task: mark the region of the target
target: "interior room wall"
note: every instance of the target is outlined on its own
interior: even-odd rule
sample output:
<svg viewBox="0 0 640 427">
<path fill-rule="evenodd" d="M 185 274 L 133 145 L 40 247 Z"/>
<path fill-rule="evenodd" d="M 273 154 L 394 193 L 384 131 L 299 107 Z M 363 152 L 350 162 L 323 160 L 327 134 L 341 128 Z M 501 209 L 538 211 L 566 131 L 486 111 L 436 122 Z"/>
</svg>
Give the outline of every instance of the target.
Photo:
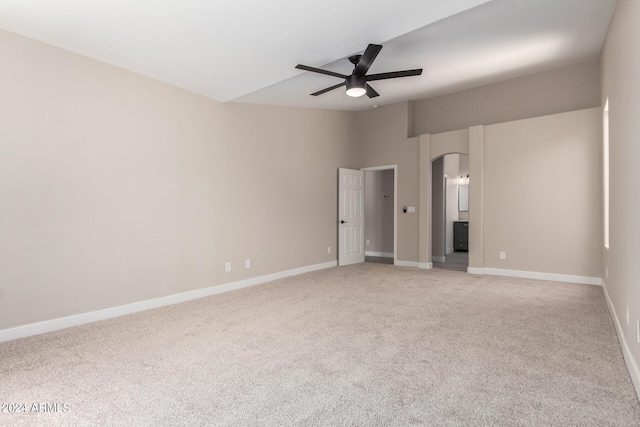
<svg viewBox="0 0 640 427">
<path fill-rule="evenodd" d="M 469 156 L 465 154 L 458 156 L 458 171 L 455 176 L 460 177 L 469 177 Z M 464 221 L 469 221 L 469 211 L 458 211 L 457 215 L 459 220 Z M 457 198 L 457 193 L 456 196 Z"/>
<path fill-rule="evenodd" d="M 587 61 L 530 75 L 478 87 L 454 93 L 426 99 L 415 102 L 415 135 L 432 134 L 467 128 L 471 126 L 499 123 L 533 117 L 595 107 L 600 106 L 600 69 L 598 57 Z"/>
<path fill-rule="evenodd" d="M 465 177 L 469 176 L 469 159 L 468 155 L 461 155 L 459 158 L 459 167 L 458 176 L 461 176 Z M 458 216 L 460 220 L 469 220 L 469 211 L 459 211 Z"/>
<path fill-rule="evenodd" d="M 640 200 L 637 196 L 640 179 L 640 119 L 640 58 L 637 53 L 640 36 L 640 2 L 633 0 L 618 0 L 609 29 L 602 53 L 602 101 L 609 101 L 610 187 L 610 249 L 603 249 L 604 267 L 602 274 L 616 324 L 619 328 L 626 361 L 637 391 L 640 396 L 640 345 L 637 340 L 637 322 L 640 318 L 640 282 L 638 278 L 638 261 L 640 257 L 640 228 L 635 227 L 640 209 Z M 627 306 L 629 310 L 629 325 L 626 321 Z"/>
<path fill-rule="evenodd" d="M 337 167 L 356 167 L 355 113 L 221 103 L 84 57 L 0 30 L 0 94 L 0 265 L 0 329 L 101 309 L 336 260 Z M 232 262 L 232 272 L 225 273 L 225 262 Z M 246 258 L 252 260 L 249 270 L 243 265 Z"/>
<path fill-rule="evenodd" d="M 432 191 L 432 256 L 435 261 L 444 262 L 444 258 L 446 254 L 445 237 L 446 239 L 446 219 L 444 165 L 444 156 L 435 159 L 432 163 L 432 175 L 431 179 Z"/>
<path fill-rule="evenodd" d="M 446 254 L 452 253 L 454 250 L 453 239 L 453 222 L 459 220 L 458 201 L 458 185 L 456 182 L 456 177 L 459 177 L 460 154 L 449 154 L 444 156 L 444 171 L 447 178 L 445 182 L 445 192 L 446 190 L 445 201 L 446 206 L 445 209 L 446 222 L 445 239 L 445 250 Z"/>
<path fill-rule="evenodd" d="M 602 223 L 601 158 L 601 140 L 600 109 L 589 109 L 485 126 L 484 135 L 484 197 L 483 201 L 484 233 L 484 268 L 551 273 L 596 278 L 600 277 L 602 235 L 599 231 Z M 506 252 L 506 260 L 499 260 L 499 252 Z"/>
<path fill-rule="evenodd" d="M 410 122 L 408 118 L 412 109 L 410 102 L 402 102 L 356 113 L 356 127 L 359 167 L 373 167 L 391 165 L 397 165 L 397 204 L 397 263 L 401 265 L 417 265 L 418 259 L 418 235 L 419 221 L 418 214 L 419 192 L 419 147 L 418 138 L 408 138 Z M 416 213 L 405 213 L 401 210 L 403 206 L 416 207 Z"/>
<path fill-rule="evenodd" d="M 394 245 L 394 222 L 393 213 L 394 208 L 393 204 L 394 200 L 394 174 L 393 170 L 381 170 L 379 171 L 365 171 L 365 250 L 367 255 L 393 257 Z"/>
</svg>

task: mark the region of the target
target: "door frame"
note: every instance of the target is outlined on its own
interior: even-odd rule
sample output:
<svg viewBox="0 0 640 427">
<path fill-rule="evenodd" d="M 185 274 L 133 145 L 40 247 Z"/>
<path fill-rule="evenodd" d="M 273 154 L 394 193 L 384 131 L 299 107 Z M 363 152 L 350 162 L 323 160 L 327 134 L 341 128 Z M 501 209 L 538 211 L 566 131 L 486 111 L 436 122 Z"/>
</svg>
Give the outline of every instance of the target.
<svg viewBox="0 0 640 427">
<path fill-rule="evenodd" d="M 455 141 L 432 140 L 429 134 L 419 135 L 420 167 L 419 194 L 420 211 L 419 230 L 419 268 L 428 269 L 433 268 L 431 247 L 432 243 L 431 227 L 432 222 L 431 201 L 432 195 L 430 177 L 432 172 L 431 165 L 432 160 L 445 154 L 454 153 L 465 154 L 469 156 L 469 172 L 472 179 L 469 185 L 469 265 L 466 272 L 474 274 L 484 274 L 483 228 L 484 230 L 483 215 L 484 170 L 484 125 L 476 125 L 468 128 L 467 138 L 460 138 Z"/>
<path fill-rule="evenodd" d="M 397 263 L 397 228 L 398 206 L 397 202 L 398 198 L 398 184 L 397 173 L 398 165 L 386 165 L 384 166 L 367 167 L 359 169 L 362 171 L 378 171 L 393 170 L 394 188 L 393 213 L 394 211 L 393 221 L 394 225 L 393 234 L 394 234 L 393 241 L 393 255 L 393 262 L 395 266 Z M 365 234 L 367 225 L 366 216 L 366 212 L 365 215 Z"/>
</svg>

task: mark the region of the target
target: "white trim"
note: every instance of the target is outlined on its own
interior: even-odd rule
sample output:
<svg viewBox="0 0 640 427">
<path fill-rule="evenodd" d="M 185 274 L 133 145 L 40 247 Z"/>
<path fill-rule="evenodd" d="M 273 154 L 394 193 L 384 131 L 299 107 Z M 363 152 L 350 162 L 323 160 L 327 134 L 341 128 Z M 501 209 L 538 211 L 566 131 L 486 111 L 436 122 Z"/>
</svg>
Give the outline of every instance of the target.
<svg viewBox="0 0 640 427">
<path fill-rule="evenodd" d="M 330 268 L 337 266 L 337 260 L 325 263 L 312 265 L 249 279 L 176 294 L 167 296 L 104 309 L 16 327 L 0 331 L 0 342 L 8 341 L 58 330 L 143 311 L 192 300 L 261 284 L 279 279 L 319 270 Z"/>
<path fill-rule="evenodd" d="M 369 251 L 365 251 L 365 256 L 383 257 L 388 258 L 393 258 L 394 256 L 393 252 L 383 252 Z"/>
<path fill-rule="evenodd" d="M 467 267 L 467 273 L 472 274 L 481 275 L 485 274 L 484 272 L 484 268 L 471 267 Z"/>
<path fill-rule="evenodd" d="M 432 256 L 432 262 L 436 262 L 445 263 L 446 261 L 446 257 L 444 256 L 442 257 Z"/>
<path fill-rule="evenodd" d="M 395 265 L 405 267 L 412 267 L 417 268 L 419 267 L 419 263 L 418 262 L 406 261 L 396 260 L 395 263 Z"/>
<path fill-rule="evenodd" d="M 423 269 L 433 269 L 433 263 L 431 262 L 427 263 L 419 263 L 418 268 Z"/>
<path fill-rule="evenodd" d="M 451 254 L 454 252 L 454 248 L 448 248 L 450 249 L 446 249 L 446 255 Z"/>
<path fill-rule="evenodd" d="M 607 290 L 606 284 L 603 284 L 603 287 L 605 298 L 609 312 L 615 324 L 618 337 L 621 344 L 623 355 L 632 381 L 633 382 L 638 399 L 640 399 L 640 370 L 632 354 L 627 341 L 616 311 Z"/>
<path fill-rule="evenodd" d="M 383 165 L 385 166 L 367 167 L 362 168 L 359 170 L 366 171 L 380 171 L 396 169 L 397 167 L 397 165 Z"/>
<path fill-rule="evenodd" d="M 541 280 L 561 282 L 600 286 L 604 285 L 602 279 L 597 277 L 580 276 L 548 273 L 525 271 L 500 269 L 492 268 L 476 268 L 468 267 L 467 272 L 471 274 L 490 275 Z"/>
</svg>

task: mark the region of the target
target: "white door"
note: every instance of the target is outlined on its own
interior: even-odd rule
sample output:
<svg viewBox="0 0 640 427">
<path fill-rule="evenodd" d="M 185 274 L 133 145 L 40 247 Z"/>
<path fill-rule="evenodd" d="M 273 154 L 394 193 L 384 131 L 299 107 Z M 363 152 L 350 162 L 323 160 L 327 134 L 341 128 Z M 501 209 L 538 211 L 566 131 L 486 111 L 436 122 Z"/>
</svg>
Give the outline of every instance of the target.
<svg viewBox="0 0 640 427">
<path fill-rule="evenodd" d="M 345 265 L 364 262 L 365 258 L 364 243 L 364 172 L 359 170 L 355 170 L 339 168 L 339 202 L 338 206 L 339 236 L 339 249 L 338 265 Z"/>
</svg>

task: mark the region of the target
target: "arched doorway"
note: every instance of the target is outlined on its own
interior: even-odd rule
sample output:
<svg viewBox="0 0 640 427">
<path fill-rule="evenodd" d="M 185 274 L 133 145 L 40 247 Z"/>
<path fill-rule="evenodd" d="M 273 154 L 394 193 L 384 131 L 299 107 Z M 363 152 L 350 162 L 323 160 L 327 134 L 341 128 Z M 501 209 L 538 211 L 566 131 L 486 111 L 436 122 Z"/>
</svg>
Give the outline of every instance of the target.
<svg viewBox="0 0 640 427">
<path fill-rule="evenodd" d="M 425 269 L 433 268 L 432 249 L 432 191 L 432 161 L 447 154 L 463 154 L 468 155 L 470 176 L 469 195 L 468 251 L 469 257 L 469 266 L 466 270 L 471 273 L 481 273 L 483 265 L 482 220 L 482 193 L 484 126 L 478 125 L 467 129 L 430 135 L 428 134 L 420 135 L 420 164 L 419 191 L 420 207 L 419 230 L 419 267 Z"/>
<path fill-rule="evenodd" d="M 469 215 L 468 202 L 469 164 L 467 154 L 449 153 L 437 158 L 432 161 L 432 174 L 431 178 L 432 194 L 432 258 L 433 268 L 461 271 L 467 272 L 468 262 L 468 225 Z"/>
</svg>

